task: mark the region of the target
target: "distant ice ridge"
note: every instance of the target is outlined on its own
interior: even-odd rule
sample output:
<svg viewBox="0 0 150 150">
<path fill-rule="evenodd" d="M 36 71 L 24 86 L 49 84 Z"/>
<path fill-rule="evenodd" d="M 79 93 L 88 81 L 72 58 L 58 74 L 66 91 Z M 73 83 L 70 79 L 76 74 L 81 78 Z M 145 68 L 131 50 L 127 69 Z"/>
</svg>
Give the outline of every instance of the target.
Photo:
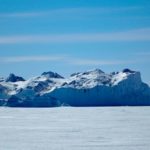
<svg viewBox="0 0 150 150">
<path fill-rule="evenodd" d="M 4 106 L 19 107 L 43 107 L 68 106 L 126 106 L 124 105 L 133 106 L 143 106 L 150 105 L 150 89 L 148 85 L 142 82 L 140 72 L 129 70 L 131 69 L 125 69 L 120 72 L 113 72 L 108 74 L 99 69 L 89 71 L 76 73 L 72 74 L 69 78 L 65 78 L 58 74 L 50 71 L 43 73 L 39 76 L 26 80 L 11 73 L 7 79 L 0 78 L 0 105 Z"/>
</svg>

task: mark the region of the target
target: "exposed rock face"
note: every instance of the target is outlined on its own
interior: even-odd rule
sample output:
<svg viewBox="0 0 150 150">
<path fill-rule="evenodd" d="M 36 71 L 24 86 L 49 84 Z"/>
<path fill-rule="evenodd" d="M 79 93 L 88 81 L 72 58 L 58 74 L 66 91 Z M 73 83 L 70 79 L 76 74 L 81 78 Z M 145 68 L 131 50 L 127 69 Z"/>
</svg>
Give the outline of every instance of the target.
<svg viewBox="0 0 150 150">
<path fill-rule="evenodd" d="M 25 81 L 25 79 L 21 77 L 15 75 L 11 73 L 7 79 L 6 78 L 6 82 L 14 82 L 21 81 Z"/>
<path fill-rule="evenodd" d="M 60 75 L 54 72 L 48 71 L 50 72 L 46 72 L 42 73 L 42 76 L 46 76 L 48 78 L 65 78 Z"/>
<path fill-rule="evenodd" d="M 120 72 L 114 72 L 109 74 L 105 73 L 99 69 L 95 70 L 72 74 L 69 78 L 64 78 L 60 75 L 56 73 L 50 72 L 44 72 L 42 75 L 25 81 L 23 78 L 12 75 L 5 81 L 0 81 L 0 97 L 1 101 L 5 99 L 5 105 L 10 106 L 17 107 L 15 106 L 24 107 L 51 107 L 64 105 L 75 106 L 126 106 L 124 105 L 135 106 L 150 105 L 150 89 L 148 85 L 142 82 L 140 72 L 133 71 L 129 69 L 125 69 Z"/>
</svg>

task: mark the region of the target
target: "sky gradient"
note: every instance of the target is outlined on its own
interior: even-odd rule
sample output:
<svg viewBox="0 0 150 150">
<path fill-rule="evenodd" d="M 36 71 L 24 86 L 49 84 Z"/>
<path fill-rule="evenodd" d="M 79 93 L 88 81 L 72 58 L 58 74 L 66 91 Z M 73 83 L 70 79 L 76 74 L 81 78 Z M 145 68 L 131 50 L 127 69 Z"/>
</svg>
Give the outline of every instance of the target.
<svg viewBox="0 0 150 150">
<path fill-rule="evenodd" d="M 68 0 L 43 0 L 45 1 L 37 0 L 0 0 L 0 69 L 1 67 L 0 76 L 7 77 L 10 72 L 27 78 L 38 75 L 45 71 L 55 71 L 67 77 L 70 73 L 83 71 L 95 68 L 99 68 L 106 72 L 109 72 L 121 70 L 125 68 L 129 68 L 133 70 L 141 71 L 143 80 L 150 84 L 150 68 L 149 70 L 150 62 L 150 0 L 128 0 L 124 1 L 116 0 L 76 0 L 72 1 Z"/>
</svg>

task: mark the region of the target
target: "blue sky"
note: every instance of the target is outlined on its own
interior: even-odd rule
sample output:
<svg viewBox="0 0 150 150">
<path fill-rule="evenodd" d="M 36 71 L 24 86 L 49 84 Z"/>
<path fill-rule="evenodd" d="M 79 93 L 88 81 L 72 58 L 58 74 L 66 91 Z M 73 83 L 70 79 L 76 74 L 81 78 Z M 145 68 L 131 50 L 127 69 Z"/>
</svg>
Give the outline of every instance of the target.
<svg viewBox="0 0 150 150">
<path fill-rule="evenodd" d="M 11 72 L 25 77 L 26 78 L 38 75 L 45 71 L 55 71 L 67 77 L 70 73 L 83 71 L 95 68 L 100 68 L 106 72 L 122 70 L 124 68 L 132 68 L 130 69 L 141 71 L 143 80 L 150 83 L 150 70 L 148 66 L 150 66 L 150 0 L 127 0 L 125 1 L 115 0 L 43 0 L 45 1 L 38 0 L 0 0 L 0 69 L 1 67 L 0 76 L 6 77 Z"/>
</svg>

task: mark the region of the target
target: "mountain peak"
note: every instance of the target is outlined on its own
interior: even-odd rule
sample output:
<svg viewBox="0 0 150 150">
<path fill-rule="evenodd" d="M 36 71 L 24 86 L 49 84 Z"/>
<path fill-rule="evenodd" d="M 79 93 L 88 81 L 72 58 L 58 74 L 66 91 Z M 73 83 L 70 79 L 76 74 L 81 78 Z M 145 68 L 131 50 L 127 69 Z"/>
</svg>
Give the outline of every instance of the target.
<svg viewBox="0 0 150 150">
<path fill-rule="evenodd" d="M 98 74 L 105 73 L 100 69 L 95 69 L 91 72 L 100 73 Z"/>
<path fill-rule="evenodd" d="M 125 70 L 124 68 L 122 72 L 125 73 L 135 73 L 135 71 L 133 71 L 127 68 L 125 68 Z"/>
<path fill-rule="evenodd" d="M 70 75 L 71 77 L 78 76 L 79 77 L 85 75 L 83 76 L 93 75 L 97 75 L 104 74 L 104 72 L 100 69 L 96 69 L 87 71 L 83 72 L 80 72 L 74 73 Z"/>
<path fill-rule="evenodd" d="M 95 70 L 91 70 L 84 72 L 83 71 L 83 75 L 91 75 L 89 74 L 100 75 L 105 73 L 101 70 L 99 69 L 98 69 L 93 69 Z"/>
<path fill-rule="evenodd" d="M 48 78 L 59 78 L 63 79 L 65 77 L 63 77 L 57 73 L 56 72 L 48 71 L 49 72 L 44 72 L 43 71 L 42 76 L 46 76 Z"/>
<path fill-rule="evenodd" d="M 6 82 L 14 82 L 21 81 L 25 81 L 25 79 L 21 77 L 17 76 L 12 73 L 11 73 L 6 80 Z"/>
</svg>

